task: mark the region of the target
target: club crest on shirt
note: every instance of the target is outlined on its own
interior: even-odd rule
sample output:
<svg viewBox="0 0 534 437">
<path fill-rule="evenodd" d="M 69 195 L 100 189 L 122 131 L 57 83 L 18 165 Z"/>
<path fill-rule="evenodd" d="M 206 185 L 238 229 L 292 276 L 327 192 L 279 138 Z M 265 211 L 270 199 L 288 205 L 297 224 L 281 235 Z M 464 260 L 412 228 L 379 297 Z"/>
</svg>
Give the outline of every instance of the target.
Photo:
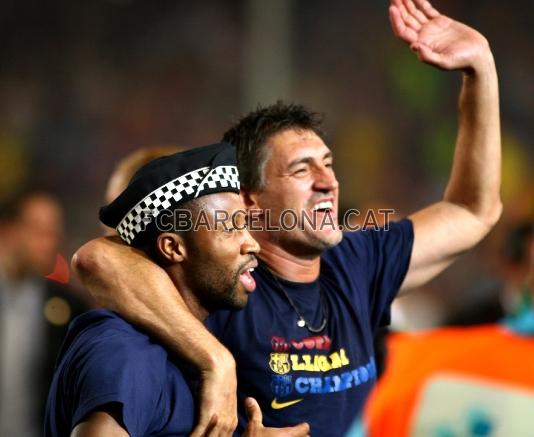
<svg viewBox="0 0 534 437">
<path fill-rule="evenodd" d="M 292 376 L 290 375 L 273 375 L 271 383 L 271 389 L 273 393 L 277 396 L 281 397 L 288 396 L 293 391 Z"/>
<path fill-rule="evenodd" d="M 269 366 L 273 372 L 283 375 L 289 372 L 291 368 L 289 360 L 289 354 L 285 353 L 271 353 L 270 356 Z"/>
<path fill-rule="evenodd" d="M 328 336 L 315 336 L 302 339 L 286 341 L 283 337 L 273 336 L 271 340 L 272 351 L 269 355 L 269 367 L 272 372 L 270 388 L 275 397 L 272 409 L 281 409 L 295 404 L 294 400 L 287 401 L 283 399 L 294 392 L 300 395 L 333 393 L 348 390 L 376 380 L 376 366 L 372 356 L 367 362 L 354 366 L 345 349 L 331 350 L 332 342 Z M 314 351 L 328 351 L 328 353 L 314 353 Z M 297 402 L 304 400 L 300 398 Z"/>
</svg>

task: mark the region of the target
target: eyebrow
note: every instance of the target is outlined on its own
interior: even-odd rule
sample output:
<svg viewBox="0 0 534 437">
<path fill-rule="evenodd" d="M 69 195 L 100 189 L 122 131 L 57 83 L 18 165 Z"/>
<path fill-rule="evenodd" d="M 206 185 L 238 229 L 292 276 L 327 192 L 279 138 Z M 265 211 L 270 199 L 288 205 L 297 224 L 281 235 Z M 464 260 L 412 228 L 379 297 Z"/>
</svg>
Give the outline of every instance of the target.
<svg viewBox="0 0 534 437">
<path fill-rule="evenodd" d="M 313 162 L 315 158 L 307 156 L 306 157 L 298 158 L 294 160 L 289 163 L 287 168 L 289 169 L 299 164 L 308 164 Z M 324 154 L 322 158 L 323 160 L 328 159 L 333 157 L 332 151 L 330 150 Z"/>
</svg>

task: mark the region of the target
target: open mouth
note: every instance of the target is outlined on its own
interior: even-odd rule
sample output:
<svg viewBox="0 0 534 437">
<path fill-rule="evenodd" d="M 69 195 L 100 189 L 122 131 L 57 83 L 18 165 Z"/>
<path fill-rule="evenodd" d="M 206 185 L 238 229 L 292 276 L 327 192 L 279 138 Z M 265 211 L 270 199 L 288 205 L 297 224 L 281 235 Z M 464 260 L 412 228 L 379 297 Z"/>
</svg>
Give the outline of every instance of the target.
<svg viewBox="0 0 534 437">
<path fill-rule="evenodd" d="M 333 202 L 331 201 L 324 201 L 317 203 L 312 209 L 313 212 L 331 212 L 333 209 Z"/>
<path fill-rule="evenodd" d="M 316 203 L 313 207 L 311 211 L 313 215 L 312 218 L 314 225 L 314 229 L 320 231 L 329 231 L 338 229 L 337 223 L 337 219 L 334 208 L 334 204 L 333 200 L 324 200 Z"/>
<path fill-rule="evenodd" d="M 255 270 L 254 269 L 257 264 L 255 261 L 254 266 L 246 268 L 239 276 L 240 281 L 243 285 L 246 291 L 248 292 L 252 292 L 254 291 L 256 287 L 256 283 L 251 273 Z"/>
</svg>

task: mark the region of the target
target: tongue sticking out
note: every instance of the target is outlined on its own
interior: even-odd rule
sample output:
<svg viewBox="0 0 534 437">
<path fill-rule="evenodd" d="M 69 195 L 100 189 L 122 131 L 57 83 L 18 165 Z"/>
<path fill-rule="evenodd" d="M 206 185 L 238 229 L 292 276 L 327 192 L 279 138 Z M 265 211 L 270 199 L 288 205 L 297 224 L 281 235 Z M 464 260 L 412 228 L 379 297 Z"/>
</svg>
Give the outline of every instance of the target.
<svg viewBox="0 0 534 437">
<path fill-rule="evenodd" d="M 241 283 L 245 286 L 246 291 L 251 292 L 256 288 L 256 283 L 250 272 L 248 270 L 246 271 L 240 275 L 240 279 Z"/>
</svg>

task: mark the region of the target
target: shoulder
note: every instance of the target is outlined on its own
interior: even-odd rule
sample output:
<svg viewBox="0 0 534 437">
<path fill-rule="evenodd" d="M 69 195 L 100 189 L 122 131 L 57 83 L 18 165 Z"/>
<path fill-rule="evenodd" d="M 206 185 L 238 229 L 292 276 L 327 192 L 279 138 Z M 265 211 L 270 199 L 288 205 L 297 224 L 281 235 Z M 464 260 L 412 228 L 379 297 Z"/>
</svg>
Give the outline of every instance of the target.
<svg viewBox="0 0 534 437">
<path fill-rule="evenodd" d="M 99 379 L 110 380 L 121 374 L 133 377 L 145 377 L 156 383 L 160 379 L 159 375 L 165 368 L 167 360 L 167 354 L 163 347 L 156 343 L 146 334 L 136 329 L 130 324 L 112 312 L 99 310 L 84 313 L 73 321 L 69 329 L 61 355 L 67 368 L 75 368 L 75 374 L 79 377 L 87 377 L 91 379 Z"/>
<path fill-rule="evenodd" d="M 402 249 L 410 254 L 413 242 L 413 225 L 410 219 L 404 219 L 398 222 L 390 222 L 387 226 L 379 228 L 372 228 L 344 233 L 342 241 L 334 247 L 325 251 L 321 257 L 323 261 L 332 261 L 336 262 L 352 259 L 364 261 Z"/>
<path fill-rule="evenodd" d="M 192 396 L 178 368 L 169 362 L 165 349 L 150 337 L 110 311 L 92 311 L 82 315 L 74 320 L 69 329 L 55 380 L 58 388 L 58 395 L 71 413 L 69 420 L 73 426 L 85 418 L 90 412 L 99 410 L 111 403 L 121 404 L 122 419 L 130 435 L 148 435 L 150 430 L 159 429 L 168 419 L 171 410 L 168 402 L 176 395 L 180 395 L 183 403 Z"/>
<path fill-rule="evenodd" d="M 119 343 L 124 338 L 140 343 L 149 341 L 148 335 L 140 331 L 118 315 L 108 310 L 92 310 L 84 313 L 74 319 L 69 327 L 68 336 L 73 342 L 82 340 L 87 341 L 93 339 L 93 344 L 112 343 Z"/>
</svg>

